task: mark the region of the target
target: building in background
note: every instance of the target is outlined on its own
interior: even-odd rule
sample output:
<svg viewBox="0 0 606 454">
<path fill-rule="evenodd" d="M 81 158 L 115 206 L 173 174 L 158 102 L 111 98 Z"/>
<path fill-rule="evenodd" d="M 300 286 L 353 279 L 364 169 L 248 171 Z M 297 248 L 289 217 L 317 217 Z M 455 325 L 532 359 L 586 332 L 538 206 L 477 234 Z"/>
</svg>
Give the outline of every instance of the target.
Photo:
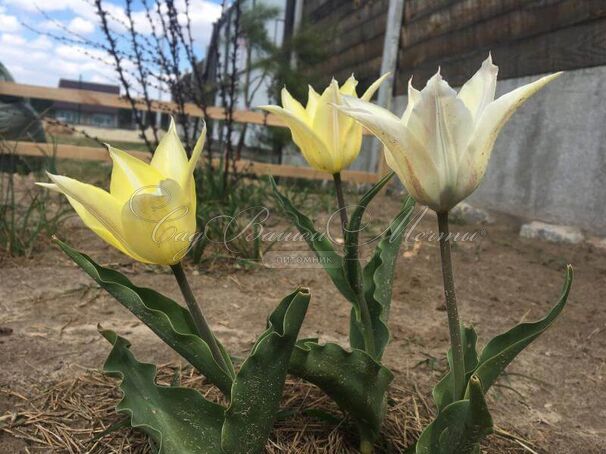
<svg viewBox="0 0 606 454">
<path fill-rule="evenodd" d="M 61 101 L 53 102 L 52 108 L 55 118 L 62 122 L 73 125 L 84 125 L 105 128 L 117 128 L 119 121 L 119 109 L 110 107 L 88 104 L 79 104 Z M 120 95 L 120 87 L 116 85 L 103 84 L 76 80 L 60 79 L 58 88 L 78 89 L 118 95 Z"/>
<path fill-rule="evenodd" d="M 288 41 L 295 34 L 301 15 L 303 0 L 242 0 L 239 4 L 239 13 L 235 2 L 225 8 L 221 16 L 213 25 L 213 32 L 206 54 L 204 69 L 207 83 L 216 88 L 206 103 L 217 106 L 229 105 L 229 90 L 231 74 L 236 74 L 234 110 L 251 110 L 260 105 L 276 103 L 276 62 L 291 61 L 296 64 L 288 48 Z M 282 148 L 269 145 L 272 139 L 267 136 L 267 128 L 257 125 L 248 125 L 244 126 L 236 124 L 232 132 L 231 142 L 246 152 L 253 152 L 256 160 L 275 162 L 282 162 Z M 222 136 L 219 123 L 215 123 L 210 133 L 217 137 Z M 234 62 L 234 44 L 237 49 Z M 238 37 L 233 39 L 237 29 Z M 275 64 L 269 65 L 269 60 Z"/>
</svg>

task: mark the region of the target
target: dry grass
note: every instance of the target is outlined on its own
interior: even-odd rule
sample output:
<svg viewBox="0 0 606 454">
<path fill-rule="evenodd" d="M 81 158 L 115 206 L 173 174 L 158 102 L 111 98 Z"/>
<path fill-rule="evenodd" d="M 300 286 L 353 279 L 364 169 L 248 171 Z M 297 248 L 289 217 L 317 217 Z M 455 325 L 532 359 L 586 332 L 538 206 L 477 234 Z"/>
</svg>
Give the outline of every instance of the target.
<svg viewBox="0 0 606 454">
<path fill-rule="evenodd" d="M 115 428 L 125 419 L 113 410 L 121 396 L 116 381 L 95 370 L 79 370 L 76 378 L 63 381 L 30 397 L 9 390 L 0 390 L 0 394 L 15 402 L 14 410 L 0 417 L 0 435 L 24 440 L 29 445 L 28 452 L 106 453 L 126 453 L 139 454 L 156 452 L 144 434 L 124 427 Z M 357 453 L 355 435 L 350 423 L 339 411 L 332 401 L 312 385 L 299 381 L 289 380 L 286 386 L 282 412 L 265 451 L 270 454 L 285 453 L 309 454 L 324 453 Z M 388 414 L 385 421 L 382 439 L 378 443 L 378 452 L 403 453 L 419 435 L 421 429 L 430 421 L 432 405 L 417 390 L 394 387 L 391 391 Z M 204 383 L 203 378 L 190 370 L 178 371 L 172 366 L 159 367 L 158 383 L 169 384 L 179 373 L 182 385 L 200 390 L 208 399 L 220 402 L 222 398 L 216 388 Z M 528 442 L 498 429 L 497 435 L 490 438 L 483 452 L 503 454 L 510 453 L 537 453 Z"/>
</svg>

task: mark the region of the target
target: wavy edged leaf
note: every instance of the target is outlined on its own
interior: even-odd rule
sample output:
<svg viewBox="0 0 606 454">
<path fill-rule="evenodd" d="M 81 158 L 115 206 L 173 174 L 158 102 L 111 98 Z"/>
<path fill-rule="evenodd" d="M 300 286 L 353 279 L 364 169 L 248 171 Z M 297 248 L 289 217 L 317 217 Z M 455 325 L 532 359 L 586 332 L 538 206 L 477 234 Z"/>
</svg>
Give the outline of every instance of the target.
<svg viewBox="0 0 606 454">
<path fill-rule="evenodd" d="M 355 209 L 352 213 L 347 226 L 344 232 L 344 245 L 345 255 L 343 264 L 345 277 L 353 291 L 355 299 L 350 318 L 350 344 L 353 349 L 360 349 L 366 351 L 366 347 L 363 334 L 364 328 L 361 321 L 360 308 L 360 304 L 370 305 L 366 301 L 366 297 L 361 265 L 359 255 L 359 236 L 362 219 L 368 205 L 393 176 L 393 171 L 383 177 L 376 183 L 363 195 Z M 384 330 L 380 323 L 373 323 L 372 332 L 373 337 L 380 336 L 380 337 L 389 336 L 389 333 Z M 372 312 L 370 306 L 368 312 Z M 376 313 L 377 308 L 374 308 Z"/>
<path fill-rule="evenodd" d="M 364 268 L 363 277 L 366 299 L 373 323 L 373 330 L 375 338 L 376 358 L 381 358 L 390 339 L 390 334 L 388 326 L 389 314 L 392 296 L 393 279 L 396 261 L 405 231 L 410 221 L 415 202 L 413 198 L 407 197 L 401 210 L 391 222 L 389 228 L 385 231 L 375 249 L 373 256 Z"/>
<path fill-rule="evenodd" d="M 127 277 L 116 271 L 101 266 L 96 263 L 88 256 L 77 251 L 59 240 L 55 240 L 62 250 L 96 282 L 143 322 L 167 344 L 183 357 L 212 383 L 216 385 L 226 396 L 230 395 L 232 383 L 232 377 L 221 368 L 215 361 L 207 344 L 196 333 L 195 325 L 187 309 L 170 299 L 152 289 L 135 286 Z M 227 363 L 231 367 L 231 360 L 222 346 L 220 345 Z M 232 368 L 230 373 L 236 376 Z"/>
<path fill-rule="evenodd" d="M 487 344 L 478 359 L 476 351 L 477 336 L 473 328 L 462 328 L 462 337 L 464 345 L 466 377 L 467 381 L 472 374 L 476 375 L 481 381 L 485 392 L 492 386 L 499 376 L 518 354 L 548 328 L 552 325 L 566 304 L 573 278 L 572 267 L 568 266 L 565 280 L 558 303 L 551 309 L 547 316 L 537 322 L 525 323 L 516 326 L 505 333 L 495 337 Z M 453 388 L 451 372 L 449 371 L 433 389 L 433 397 L 439 412 L 455 400 L 452 394 Z M 451 352 L 449 349 L 448 356 L 449 365 L 451 363 Z M 469 387 L 467 387 L 466 397 L 469 393 Z"/>
<path fill-rule="evenodd" d="M 565 281 L 563 285 L 560 297 L 558 302 L 543 319 L 532 323 L 523 323 L 516 326 L 507 332 L 492 339 L 485 347 L 480 355 L 478 367 L 474 372 L 481 380 L 485 390 L 489 389 L 501 373 L 514 358 L 526 347 L 548 328 L 550 327 L 566 305 L 573 279 L 573 269 L 569 264 L 567 267 Z"/>
<path fill-rule="evenodd" d="M 361 270 L 359 258 L 359 236 L 362 219 L 368 205 L 393 176 L 395 172 L 391 172 L 382 178 L 376 183 L 363 195 L 355 209 L 352 213 L 347 227 L 344 232 L 345 254 L 345 259 L 344 263 L 345 273 L 351 283 L 355 283 L 360 276 Z M 363 284 L 360 280 L 360 286 Z"/>
<path fill-rule="evenodd" d="M 304 237 L 307 243 L 316 255 L 336 287 L 347 300 L 355 304 L 356 297 L 344 273 L 343 262 L 343 258 L 335 251 L 331 242 L 325 235 L 317 232 L 311 220 L 295 208 L 287 197 L 280 193 L 274 178 L 270 176 L 270 180 L 274 197 L 282 209 L 290 218 L 293 222 L 295 226 Z"/>
<path fill-rule="evenodd" d="M 262 452 L 277 414 L 282 395 L 290 358 L 293 352 L 300 327 L 304 319 L 310 299 L 310 292 L 305 289 L 300 289 L 284 299 L 268 319 L 268 328 L 258 339 L 247 359 L 243 363 L 233 383 L 231 403 L 226 412 L 222 435 L 222 448 L 225 453 L 258 453 Z"/>
<path fill-rule="evenodd" d="M 105 373 L 121 378 L 120 388 L 123 393 L 123 398 L 117 406 L 117 410 L 128 414 L 130 418 L 130 425 L 147 433 L 158 444 L 158 454 L 219 454 L 224 411 L 222 406 L 208 401 L 195 389 L 166 386 L 160 386 L 155 383 L 156 367 L 151 364 L 139 363 L 129 349 L 129 342 L 112 331 L 100 332 L 113 346 L 104 366 Z"/>
<path fill-rule="evenodd" d="M 479 443 L 484 437 L 492 432 L 493 423 L 484 398 L 484 393 L 480 379 L 473 374 L 469 382 L 469 395 L 468 399 L 457 401 L 446 406 L 443 410 L 430 425 L 426 427 L 416 444 L 416 454 L 472 454 L 479 453 Z"/>
<path fill-rule="evenodd" d="M 393 378 L 392 373 L 363 351 L 359 350 L 347 351 L 337 344 L 330 343 L 321 345 L 309 340 L 298 342 L 290 361 L 289 372 L 316 385 L 335 401 L 341 409 L 352 417 L 362 433 L 374 440 L 379 434 L 385 411 L 387 389 Z"/>
</svg>

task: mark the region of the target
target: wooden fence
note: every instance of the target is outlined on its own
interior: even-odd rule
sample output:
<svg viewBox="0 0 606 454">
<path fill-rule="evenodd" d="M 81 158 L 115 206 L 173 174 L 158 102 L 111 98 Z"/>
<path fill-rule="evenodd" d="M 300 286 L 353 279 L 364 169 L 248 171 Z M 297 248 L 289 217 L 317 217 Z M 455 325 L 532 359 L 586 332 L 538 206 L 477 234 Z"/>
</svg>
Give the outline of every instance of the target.
<svg viewBox="0 0 606 454">
<path fill-rule="evenodd" d="M 131 110 L 131 103 L 126 99 L 117 95 L 87 90 L 45 87 L 0 81 L 0 95 L 55 101 L 64 101 L 78 104 L 93 105 Z M 20 142 L 9 142 L 9 148 L 16 154 L 26 156 L 48 156 L 53 155 L 58 159 L 71 159 L 87 161 L 110 161 L 109 155 L 103 148 L 65 144 Z M 257 175 L 266 175 L 310 179 L 331 179 L 330 175 L 308 167 L 265 163 L 247 160 L 240 160 L 235 163 L 238 170 Z M 234 122 L 279 127 L 285 126 L 281 120 L 274 115 L 251 111 L 234 111 L 233 116 Z M 361 183 L 375 183 L 384 171 L 384 166 L 380 164 L 377 172 L 355 171 L 343 171 L 342 178 L 346 181 Z M 174 102 L 152 101 L 151 110 L 155 112 L 175 112 L 178 108 Z M 212 106 L 207 109 L 208 119 L 223 120 L 227 117 L 225 109 Z M 191 117 L 204 117 L 202 110 L 194 104 L 185 104 L 185 112 Z M 142 159 L 149 159 L 151 154 L 144 152 L 131 153 Z M 147 110 L 143 100 L 138 100 L 142 110 Z"/>
<path fill-rule="evenodd" d="M 415 84 L 420 88 L 440 65 L 442 74 L 452 85 L 460 85 L 472 75 L 491 50 L 496 64 L 500 66 L 499 77 L 505 79 L 601 65 L 606 65 L 606 0 L 405 0 L 403 15 L 394 95 L 406 95 L 409 78 L 414 75 Z M 307 0 L 304 4 L 303 18 L 327 38 L 324 44 L 326 52 L 325 58 L 311 69 L 319 85 L 326 83 L 333 77 L 344 81 L 353 71 L 364 88 L 379 75 L 389 0 Z"/>
</svg>

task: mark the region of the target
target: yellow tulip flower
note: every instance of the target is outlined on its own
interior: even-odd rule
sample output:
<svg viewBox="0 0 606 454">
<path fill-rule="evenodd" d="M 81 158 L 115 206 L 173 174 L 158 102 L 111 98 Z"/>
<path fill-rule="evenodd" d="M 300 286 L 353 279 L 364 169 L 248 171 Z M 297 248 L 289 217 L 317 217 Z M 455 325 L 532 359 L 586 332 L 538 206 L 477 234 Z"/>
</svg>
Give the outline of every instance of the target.
<svg viewBox="0 0 606 454">
<path fill-rule="evenodd" d="M 356 91 L 357 81 L 353 75 L 341 87 L 334 79 L 320 96 L 310 85 L 307 104 L 305 108 L 284 88 L 281 93 L 282 106 L 270 105 L 259 107 L 280 117 L 290 129 L 293 140 L 300 149 L 304 157 L 311 167 L 332 174 L 337 174 L 350 165 L 357 157 L 361 148 L 363 131 L 361 126 L 353 120 L 334 109 L 332 105 L 339 105 L 343 95 L 358 97 Z M 362 100 L 369 101 L 380 85 L 389 74 L 385 74 L 371 85 L 362 96 Z"/>
<path fill-rule="evenodd" d="M 108 243 L 136 260 L 147 263 L 173 265 L 179 262 L 185 254 L 194 238 L 196 230 L 196 195 L 193 174 L 197 162 L 201 154 L 206 134 L 205 127 L 189 160 L 177 133 L 173 120 L 170 127 L 161 140 L 149 164 L 125 152 L 107 145 L 113 164 L 109 191 L 64 176 L 48 174 L 52 182 L 38 184 L 64 194 L 85 225 Z"/>
<path fill-rule="evenodd" d="M 409 82 L 408 103 L 403 116 L 399 118 L 387 110 L 354 97 L 344 96 L 337 108 L 358 121 L 380 139 L 385 147 L 386 162 L 398 175 L 408 192 L 419 202 L 438 212 L 446 212 L 472 193 L 482 181 L 496 139 L 501 129 L 515 111 L 531 96 L 562 73 L 552 74 L 516 89 L 495 100 L 495 90 L 498 67 L 494 65 L 489 55 L 475 75 L 467 81 L 458 93 L 443 80 L 439 72 L 432 77 L 422 91 L 417 91 Z"/>
</svg>

